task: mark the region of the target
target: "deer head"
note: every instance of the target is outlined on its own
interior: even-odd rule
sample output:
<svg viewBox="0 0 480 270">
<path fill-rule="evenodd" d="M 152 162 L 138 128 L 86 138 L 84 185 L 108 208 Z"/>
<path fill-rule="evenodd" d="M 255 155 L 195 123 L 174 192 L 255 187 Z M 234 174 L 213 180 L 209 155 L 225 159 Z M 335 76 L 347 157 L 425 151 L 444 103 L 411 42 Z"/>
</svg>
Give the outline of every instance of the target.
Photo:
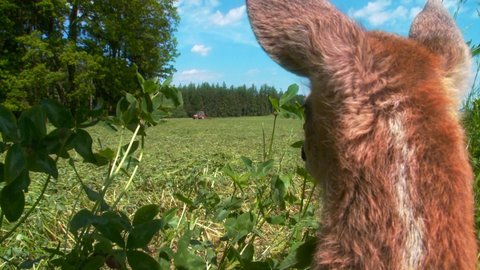
<svg viewBox="0 0 480 270">
<path fill-rule="evenodd" d="M 401 87 L 399 80 L 419 80 L 429 72 L 437 74 L 441 84 L 451 97 L 453 104 L 458 104 L 462 93 L 466 89 L 471 62 L 469 50 L 453 20 L 443 6 L 440 0 L 428 0 L 424 9 L 415 19 L 410 31 L 409 41 L 401 40 L 394 36 L 377 33 L 368 32 L 334 7 L 328 0 L 247 0 L 249 18 L 256 37 L 263 48 L 272 59 L 291 72 L 310 79 L 312 92 L 306 103 L 306 122 L 305 127 L 306 137 L 305 150 L 307 165 L 314 176 L 322 179 L 328 171 L 331 155 L 330 142 L 336 134 L 329 134 L 335 129 L 329 125 L 336 125 L 335 118 L 346 108 L 338 108 L 345 102 L 361 102 L 361 92 L 372 94 L 367 88 Z M 368 127 L 358 126 L 346 133 L 364 133 Z M 417 87 L 406 82 L 403 87 Z M 411 59 L 407 64 L 402 57 Z M 394 85 L 388 85 L 392 80 Z M 452 110 L 458 109 L 453 105 Z"/>
<path fill-rule="evenodd" d="M 428 0 L 424 9 L 415 19 L 408 39 L 381 32 L 368 32 L 324 0 L 247 0 L 248 11 L 252 27 L 261 46 L 278 63 L 286 69 L 310 80 L 311 92 L 305 103 L 305 137 L 304 154 L 309 172 L 324 185 L 323 214 L 319 245 L 315 257 L 316 269 L 475 269 L 476 245 L 473 222 L 472 176 L 457 112 L 462 91 L 466 89 L 471 60 L 469 50 L 453 20 L 439 0 Z"/>
</svg>

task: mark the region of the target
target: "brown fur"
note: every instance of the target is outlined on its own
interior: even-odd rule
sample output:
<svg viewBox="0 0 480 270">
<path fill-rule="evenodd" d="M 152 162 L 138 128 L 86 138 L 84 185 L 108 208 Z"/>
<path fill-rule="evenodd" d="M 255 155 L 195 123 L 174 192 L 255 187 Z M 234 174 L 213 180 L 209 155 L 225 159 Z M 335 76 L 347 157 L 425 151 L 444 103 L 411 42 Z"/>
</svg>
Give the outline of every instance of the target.
<svg viewBox="0 0 480 270">
<path fill-rule="evenodd" d="M 324 204 L 318 245 L 314 261 L 314 269 L 475 269 L 477 249 L 473 221 L 472 173 L 457 112 L 461 92 L 468 81 L 470 55 L 459 31 L 439 0 L 429 0 L 424 10 L 415 20 L 408 39 L 380 32 L 366 32 L 333 7 L 327 0 L 248 0 L 249 17 L 258 40 L 271 57 L 290 71 L 310 78 L 312 91 L 306 102 L 305 147 L 307 167 L 311 173 L 324 187 Z"/>
</svg>

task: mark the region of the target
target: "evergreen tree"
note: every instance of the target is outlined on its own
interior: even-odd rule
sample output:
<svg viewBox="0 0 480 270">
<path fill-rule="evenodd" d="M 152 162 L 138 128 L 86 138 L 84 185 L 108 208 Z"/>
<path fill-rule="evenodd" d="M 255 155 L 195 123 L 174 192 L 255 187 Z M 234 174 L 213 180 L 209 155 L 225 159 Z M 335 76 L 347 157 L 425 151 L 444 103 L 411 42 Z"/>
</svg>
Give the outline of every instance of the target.
<svg viewBox="0 0 480 270">
<path fill-rule="evenodd" d="M 164 79 L 174 73 L 172 62 L 177 55 L 175 39 L 172 34 L 176 29 L 179 19 L 173 0 L 110 0 L 98 1 L 76 0 L 44 0 L 32 1 L 2 0 L 0 7 L 0 103 L 12 110 L 21 110 L 47 97 L 59 99 L 63 104 L 74 107 L 89 105 L 94 98 L 101 97 L 112 106 L 116 103 L 120 91 L 131 91 L 138 87 L 135 75 L 136 67 L 145 78 L 159 77 Z"/>
<path fill-rule="evenodd" d="M 270 115 L 274 111 L 270 105 L 269 96 L 278 98 L 281 94 L 273 87 L 266 85 L 262 85 L 258 91 L 255 85 L 248 87 L 244 85 L 237 87 L 227 87 L 225 83 L 212 85 L 208 83 L 203 83 L 198 85 L 192 84 L 177 87 L 182 92 L 184 103 L 184 110 L 183 114 L 190 117 L 199 111 L 204 111 L 210 117 L 228 117 L 251 116 Z M 297 96 L 294 102 L 303 102 L 304 96 Z M 176 115 L 180 115 L 178 112 Z"/>
</svg>

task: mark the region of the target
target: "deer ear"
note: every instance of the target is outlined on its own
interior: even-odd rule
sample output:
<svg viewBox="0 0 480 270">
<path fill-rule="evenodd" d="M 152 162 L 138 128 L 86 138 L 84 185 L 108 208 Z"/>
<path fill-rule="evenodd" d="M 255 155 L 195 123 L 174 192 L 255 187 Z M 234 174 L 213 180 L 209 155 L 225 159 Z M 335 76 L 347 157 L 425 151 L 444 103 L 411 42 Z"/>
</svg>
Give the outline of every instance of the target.
<svg viewBox="0 0 480 270">
<path fill-rule="evenodd" d="M 365 39 L 365 33 L 360 27 L 350 20 L 327 1 L 323 0 L 247 0 L 248 13 L 253 30 L 259 42 L 265 51 L 278 63 L 288 70 L 301 76 L 310 77 L 312 73 L 333 72 L 341 70 L 340 65 L 348 65 L 355 59 L 357 50 L 361 50 Z"/>
<path fill-rule="evenodd" d="M 440 0 L 429 0 L 423 10 L 415 19 L 411 27 L 409 37 L 421 43 L 434 53 L 440 56 L 442 60 L 442 68 L 445 72 L 444 76 L 451 81 L 452 86 L 458 91 L 463 91 L 468 88 L 469 78 L 471 67 L 471 56 L 469 48 L 464 41 L 461 33 L 454 21 L 442 4 Z"/>
</svg>

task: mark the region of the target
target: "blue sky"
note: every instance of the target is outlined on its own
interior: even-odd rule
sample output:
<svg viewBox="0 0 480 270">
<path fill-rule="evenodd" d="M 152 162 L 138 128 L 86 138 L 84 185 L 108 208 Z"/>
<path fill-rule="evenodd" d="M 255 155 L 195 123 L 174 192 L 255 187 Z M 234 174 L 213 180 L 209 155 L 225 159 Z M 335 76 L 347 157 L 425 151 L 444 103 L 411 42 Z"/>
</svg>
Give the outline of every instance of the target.
<svg viewBox="0 0 480 270">
<path fill-rule="evenodd" d="M 256 85 L 267 84 L 275 86 L 278 90 L 283 90 L 293 83 L 299 84 L 305 95 L 308 91 L 308 80 L 296 76 L 284 70 L 269 58 L 257 43 L 249 24 L 244 0 L 177 0 L 177 5 L 181 20 L 176 36 L 178 41 L 178 48 L 180 55 L 177 59 L 175 65 L 177 71 L 174 75 L 174 85 L 205 82 L 214 83 L 225 83 L 229 85 Z M 425 0 L 355 0 L 332 0 L 335 5 L 369 30 L 377 29 L 400 34 L 406 36 L 413 18 L 423 7 Z M 457 22 L 464 34 L 466 40 L 471 40 L 476 44 L 480 43 L 480 20 L 479 16 L 480 0 L 467 0 L 458 13 Z M 456 0 L 443 0 L 445 4 L 453 15 L 457 7 Z"/>
</svg>

